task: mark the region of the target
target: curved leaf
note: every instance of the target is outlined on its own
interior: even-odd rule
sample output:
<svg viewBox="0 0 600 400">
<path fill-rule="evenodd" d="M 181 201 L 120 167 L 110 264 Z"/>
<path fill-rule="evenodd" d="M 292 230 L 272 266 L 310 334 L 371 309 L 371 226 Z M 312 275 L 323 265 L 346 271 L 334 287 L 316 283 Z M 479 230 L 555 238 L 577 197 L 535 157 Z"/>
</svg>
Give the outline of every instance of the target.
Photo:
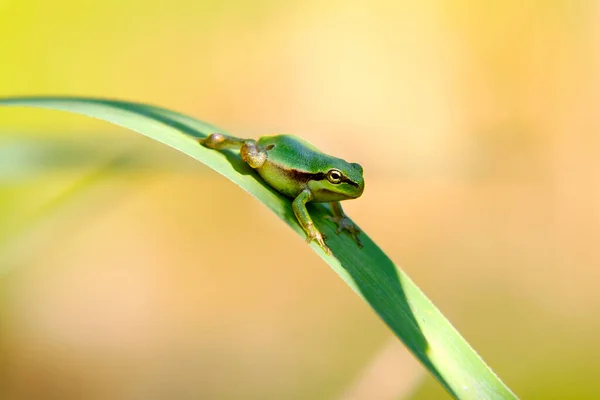
<svg viewBox="0 0 600 400">
<path fill-rule="evenodd" d="M 327 255 L 314 243 L 310 245 L 352 289 L 368 303 L 396 335 L 453 397 L 460 399 L 516 399 L 515 395 L 505 386 L 440 312 L 418 288 L 382 251 L 365 233 L 360 236 L 365 248 L 359 249 L 348 235 L 335 235 L 335 224 L 323 218 L 330 213 L 327 206 L 320 204 L 309 204 L 309 210 L 320 230 L 328 236 L 328 243 L 333 255 Z M 69 111 L 105 120 L 138 132 L 174 148 L 200 161 L 229 179 L 251 194 L 264 204 L 300 235 L 305 236 L 296 220 L 291 207 L 291 201 L 264 184 L 254 171 L 249 167 L 233 152 L 220 152 L 204 148 L 196 140 L 213 132 L 225 132 L 213 126 L 179 113 L 153 106 L 113 100 L 104 100 L 88 98 L 55 98 L 33 97 L 0 99 L 0 105 L 13 106 L 30 106 Z"/>
</svg>

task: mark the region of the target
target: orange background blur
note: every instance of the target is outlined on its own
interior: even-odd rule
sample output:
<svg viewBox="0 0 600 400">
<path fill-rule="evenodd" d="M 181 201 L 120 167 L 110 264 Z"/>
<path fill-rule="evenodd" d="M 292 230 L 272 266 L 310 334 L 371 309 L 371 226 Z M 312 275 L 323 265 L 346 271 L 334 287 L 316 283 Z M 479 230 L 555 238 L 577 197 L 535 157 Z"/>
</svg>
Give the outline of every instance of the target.
<svg viewBox="0 0 600 400">
<path fill-rule="evenodd" d="M 155 104 L 190 114 L 243 138 L 275 133 L 299 134 L 328 153 L 363 164 L 367 189 L 360 199 L 344 203 L 345 211 L 409 274 L 508 385 L 524 399 L 599 398 L 600 272 L 600 135 L 600 3 L 591 1 L 468 1 L 464 0 L 284 2 L 280 1 L 0 0 L 0 96 L 47 94 L 109 97 Z M 0 398 L 5 399 L 339 399 L 392 336 L 380 320 L 294 233 L 239 188 L 199 164 L 134 133 L 86 117 L 31 109 L 0 108 Z M 433 399 L 447 396 L 429 376 L 412 398 Z M 399 368 L 396 380 L 409 379 Z"/>
</svg>

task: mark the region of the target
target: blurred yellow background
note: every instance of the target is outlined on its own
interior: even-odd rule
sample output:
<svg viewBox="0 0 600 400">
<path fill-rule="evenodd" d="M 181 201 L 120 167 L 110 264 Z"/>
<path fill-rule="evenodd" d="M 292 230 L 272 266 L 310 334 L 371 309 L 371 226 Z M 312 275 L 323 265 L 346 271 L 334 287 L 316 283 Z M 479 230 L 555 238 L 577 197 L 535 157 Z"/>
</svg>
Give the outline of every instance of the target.
<svg viewBox="0 0 600 400">
<path fill-rule="evenodd" d="M 600 366 L 600 272 L 600 135 L 600 3 L 591 1 L 467 1 L 463 0 L 286 2 L 278 1 L 0 0 L 0 96 L 53 94 L 110 97 L 160 105 L 198 117 L 242 138 L 274 133 L 299 134 L 326 152 L 363 164 L 367 189 L 361 198 L 344 204 L 347 213 L 409 274 L 508 385 L 524 399 L 598 399 Z M 365 304 L 293 233 L 250 196 L 215 173 L 139 135 L 86 117 L 32 109 L 0 108 L 0 398 L 6 399 L 340 399 L 391 336 L 388 330 Z M 412 399 L 446 398 L 442 389 L 428 376 Z M 43 156 L 48 149 L 66 148 L 53 157 Z M 410 379 L 399 367 L 396 380 Z"/>
</svg>

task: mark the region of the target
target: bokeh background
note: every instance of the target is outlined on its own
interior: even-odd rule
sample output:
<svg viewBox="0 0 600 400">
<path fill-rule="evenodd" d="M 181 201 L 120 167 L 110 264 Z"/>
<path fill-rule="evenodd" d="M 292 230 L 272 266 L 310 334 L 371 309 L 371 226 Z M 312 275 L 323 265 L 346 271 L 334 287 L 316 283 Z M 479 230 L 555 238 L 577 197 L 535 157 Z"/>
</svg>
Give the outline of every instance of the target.
<svg viewBox="0 0 600 400">
<path fill-rule="evenodd" d="M 299 134 L 326 151 L 364 165 L 367 187 L 362 198 L 345 203 L 346 212 L 412 277 L 511 388 L 524 399 L 594 399 L 600 394 L 600 272 L 600 135 L 600 2 L 579 0 L 477 1 L 457 0 L 369 1 L 67 0 L 0 0 L 0 96 L 45 94 L 99 96 L 153 103 L 193 115 L 244 138 L 282 132 Z M 0 398 L 10 399 L 343 399 L 369 364 L 378 360 L 392 338 L 386 327 L 298 237 L 245 192 L 199 164 L 138 134 L 87 118 L 48 110 L 1 108 L 0 115 Z M 414 362 L 400 354 L 386 359 L 381 369 L 394 383 L 417 379 Z M 413 386 L 413 399 L 435 399 L 447 396 L 432 378 Z M 366 399 L 388 398 L 376 384 Z"/>
</svg>

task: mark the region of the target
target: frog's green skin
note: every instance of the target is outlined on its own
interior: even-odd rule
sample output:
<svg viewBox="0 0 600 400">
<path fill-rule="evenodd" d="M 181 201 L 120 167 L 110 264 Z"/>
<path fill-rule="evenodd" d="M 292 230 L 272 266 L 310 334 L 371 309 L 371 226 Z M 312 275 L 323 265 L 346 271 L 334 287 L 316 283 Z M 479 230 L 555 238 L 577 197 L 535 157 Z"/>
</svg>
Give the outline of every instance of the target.
<svg viewBox="0 0 600 400">
<path fill-rule="evenodd" d="M 250 139 L 241 139 L 214 133 L 199 142 L 206 147 L 219 150 L 224 149 L 239 149 L 244 162 L 256 170 L 265 182 L 283 195 L 293 198 L 293 210 L 300 224 L 307 235 L 307 242 L 316 241 L 327 253 L 331 253 L 324 241 L 325 237 L 315 226 L 305 206 L 307 202 L 330 202 L 333 216 L 326 217 L 338 224 L 337 234 L 346 229 L 361 248 L 362 246 L 358 236 L 360 230 L 345 215 L 339 201 L 360 197 L 364 189 L 363 169 L 359 164 L 347 162 L 341 159 L 323 153 L 309 143 L 297 137 L 290 135 L 264 136 L 257 141 Z"/>
</svg>

